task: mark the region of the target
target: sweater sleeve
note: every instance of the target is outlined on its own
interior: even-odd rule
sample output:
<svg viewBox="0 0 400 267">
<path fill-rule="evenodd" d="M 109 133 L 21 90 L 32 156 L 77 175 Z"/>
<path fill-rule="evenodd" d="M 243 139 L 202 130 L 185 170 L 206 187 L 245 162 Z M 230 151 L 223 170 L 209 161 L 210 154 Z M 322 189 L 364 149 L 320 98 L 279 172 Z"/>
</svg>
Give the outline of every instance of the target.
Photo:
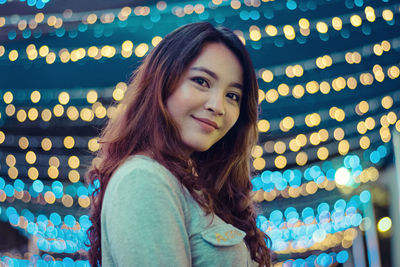
<svg viewBox="0 0 400 267">
<path fill-rule="evenodd" d="M 135 169 L 111 179 L 117 179 L 110 193 L 103 201 L 108 201 L 107 209 L 105 213 L 108 240 L 110 245 L 112 257 L 118 266 L 172 266 L 176 267 L 191 266 L 190 244 L 185 224 L 183 195 L 176 181 L 172 181 L 171 177 L 167 177 L 154 170 L 142 169 Z"/>
</svg>

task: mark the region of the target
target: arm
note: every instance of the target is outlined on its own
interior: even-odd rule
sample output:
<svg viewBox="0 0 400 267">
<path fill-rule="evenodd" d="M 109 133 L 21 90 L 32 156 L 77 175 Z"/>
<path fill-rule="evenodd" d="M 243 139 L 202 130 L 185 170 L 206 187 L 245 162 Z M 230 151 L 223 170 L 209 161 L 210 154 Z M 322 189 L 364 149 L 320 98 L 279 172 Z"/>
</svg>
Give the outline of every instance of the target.
<svg viewBox="0 0 400 267">
<path fill-rule="evenodd" d="M 183 205 L 180 188 L 172 181 L 154 171 L 136 169 L 121 177 L 113 177 L 120 178 L 108 201 L 110 209 L 106 217 L 106 222 L 109 240 L 112 250 L 113 257 L 119 266 L 174 266 L 178 267 L 191 265 L 190 247 L 188 235 L 186 231 Z"/>
</svg>

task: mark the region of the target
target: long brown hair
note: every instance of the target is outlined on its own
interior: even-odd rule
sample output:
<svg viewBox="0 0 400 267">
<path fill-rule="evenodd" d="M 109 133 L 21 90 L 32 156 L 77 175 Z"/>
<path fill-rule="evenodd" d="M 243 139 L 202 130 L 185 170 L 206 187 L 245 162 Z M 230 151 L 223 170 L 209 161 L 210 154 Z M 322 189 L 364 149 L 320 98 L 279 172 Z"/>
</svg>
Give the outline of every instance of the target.
<svg viewBox="0 0 400 267">
<path fill-rule="evenodd" d="M 94 267 L 101 263 L 101 226 L 100 221 L 103 198 L 107 186 L 114 171 L 130 156 L 142 151 L 152 151 L 153 158 L 173 173 L 182 185 L 186 187 L 193 197 L 208 214 L 216 214 L 225 221 L 246 232 L 245 241 L 249 248 L 252 258 L 262 266 L 270 266 L 270 250 L 266 245 L 267 235 L 256 227 L 256 214 L 254 204 L 251 199 L 250 164 L 250 150 L 257 143 L 258 87 L 252 62 L 243 44 L 231 30 L 221 27 L 216 29 L 209 23 L 204 22 L 185 25 L 168 34 L 149 54 L 134 73 L 121 106 L 119 115 L 109 121 L 100 136 L 101 149 L 98 154 L 97 164 L 93 164 L 87 174 L 88 183 L 94 183 L 98 179 L 101 185 L 93 194 L 90 220 L 92 224 L 88 231 L 90 244 L 89 261 Z M 241 64 L 243 71 L 243 97 L 238 120 L 229 132 L 206 152 L 193 152 L 189 161 L 185 157 L 178 129 L 166 108 L 166 100 L 177 87 L 180 78 L 188 66 L 200 53 L 205 44 L 214 42 L 223 44 L 235 54 Z M 202 197 L 194 190 L 202 190 Z"/>
</svg>

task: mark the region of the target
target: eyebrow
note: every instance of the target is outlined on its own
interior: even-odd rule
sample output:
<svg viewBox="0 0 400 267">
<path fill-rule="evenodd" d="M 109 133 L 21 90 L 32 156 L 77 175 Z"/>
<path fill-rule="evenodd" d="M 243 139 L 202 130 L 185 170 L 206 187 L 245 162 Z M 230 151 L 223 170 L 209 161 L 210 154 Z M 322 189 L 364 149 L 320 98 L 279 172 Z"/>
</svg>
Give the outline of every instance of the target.
<svg viewBox="0 0 400 267">
<path fill-rule="evenodd" d="M 202 67 L 192 67 L 191 70 L 196 70 L 201 71 L 206 73 L 215 79 L 218 80 L 218 75 L 214 72 L 206 68 Z M 235 87 L 241 90 L 243 90 L 243 85 L 239 83 L 235 82 L 233 82 L 229 84 L 231 85 L 229 86 Z"/>
</svg>

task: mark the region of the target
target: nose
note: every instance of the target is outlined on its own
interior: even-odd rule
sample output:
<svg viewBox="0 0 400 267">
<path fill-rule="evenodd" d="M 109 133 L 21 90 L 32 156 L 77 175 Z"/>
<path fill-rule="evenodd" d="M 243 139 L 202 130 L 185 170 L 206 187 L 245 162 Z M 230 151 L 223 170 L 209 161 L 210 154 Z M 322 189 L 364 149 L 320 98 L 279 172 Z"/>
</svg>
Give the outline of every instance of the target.
<svg viewBox="0 0 400 267">
<path fill-rule="evenodd" d="M 206 102 L 205 103 L 205 108 L 210 111 L 218 115 L 224 115 L 225 113 L 225 99 L 223 94 L 219 92 L 215 92 L 215 93 L 210 94 Z"/>
</svg>

